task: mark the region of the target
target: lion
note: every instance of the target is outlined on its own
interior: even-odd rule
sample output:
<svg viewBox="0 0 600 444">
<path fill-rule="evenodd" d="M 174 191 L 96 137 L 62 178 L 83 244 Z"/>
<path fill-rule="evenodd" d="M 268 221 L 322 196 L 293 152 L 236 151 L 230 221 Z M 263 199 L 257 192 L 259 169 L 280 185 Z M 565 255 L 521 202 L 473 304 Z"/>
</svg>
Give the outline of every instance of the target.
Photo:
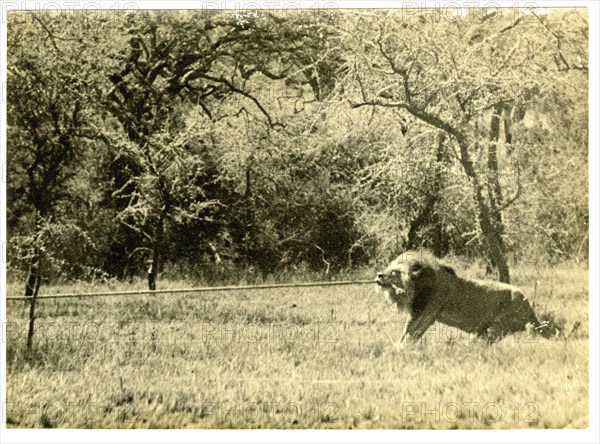
<svg viewBox="0 0 600 444">
<path fill-rule="evenodd" d="M 376 281 L 379 289 L 384 291 L 400 312 L 407 311 L 410 317 L 396 346 L 401 348 L 405 343 L 417 341 L 435 321 L 457 328 L 492 342 L 499 340 L 508 335 L 521 331 L 538 332 L 545 337 L 550 336 L 535 314 L 531 305 L 520 289 L 512 285 L 496 282 L 470 280 L 459 277 L 451 266 L 440 264 L 430 253 L 410 251 L 399 256 L 382 272 L 378 273 Z"/>
</svg>

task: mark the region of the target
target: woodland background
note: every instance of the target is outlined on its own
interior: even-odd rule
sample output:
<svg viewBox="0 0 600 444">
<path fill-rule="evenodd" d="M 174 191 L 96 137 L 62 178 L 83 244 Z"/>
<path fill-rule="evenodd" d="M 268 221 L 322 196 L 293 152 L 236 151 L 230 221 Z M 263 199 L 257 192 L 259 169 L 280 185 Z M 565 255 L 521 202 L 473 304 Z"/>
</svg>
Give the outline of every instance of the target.
<svg viewBox="0 0 600 444">
<path fill-rule="evenodd" d="M 144 275 L 151 259 L 162 276 L 183 277 L 204 282 L 257 281 L 285 276 L 334 275 L 386 261 L 405 249 L 428 248 L 439 256 L 452 255 L 484 260 L 503 282 L 510 279 L 510 265 L 521 263 L 548 264 L 588 260 L 588 11 L 565 8 L 540 11 L 509 9 L 423 11 L 391 10 L 249 11 L 167 11 L 11 12 L 8 25 L 8 280 L 25 282 L 25 294 L 33 294 L 43 284 L 121 279 Z"/>
</svg>

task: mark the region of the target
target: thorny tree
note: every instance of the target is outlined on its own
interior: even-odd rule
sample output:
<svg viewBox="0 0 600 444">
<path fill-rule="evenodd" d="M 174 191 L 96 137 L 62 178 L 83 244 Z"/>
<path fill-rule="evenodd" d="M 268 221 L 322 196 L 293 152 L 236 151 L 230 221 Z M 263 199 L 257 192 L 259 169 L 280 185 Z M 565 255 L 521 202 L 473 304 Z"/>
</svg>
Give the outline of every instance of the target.
<svg viewBox="0 0 600 444">
<path fill-rule="evenodd" d="M 522 192 L 518 165 L 513 166 L 514 176 L 503 189 L 499 170 L 498 149 L 502 126 L 508 165 L 514 143 L 511 131 L 511 120 L 523 118 L 524 110 L 544 93 L 547 86 L 546 71 L 561 69 L 561 64 L 586 71 L 586 60 L 582 60 L 584 48 L 560 46 L 560 35 L 548 43 L 547 34 L 554 33 L 546 18 L 533 14 L 516 16 L 512 14 L 498 15 L 497 11 L 484 11 L 464 17 L 459 15 L 407 14 L 401 10 L 356 15 L 352 27 L 362 31 L 348 35 L 349 46 L 357 50 L 355 61 L 352 65 L 354 88 L 351 98 L 354 107 L 374 106 L 403 110 L 414 118 L 448 134 L 457 148 L 455 154 L 471 184 L 478 222 L 485 250 L 501 281 L 510 282 L 504 237 L 503 211 L 518 199 Z M 575 12 L 574 25 L 585 29 L 586 19 Z"/>
</svg>

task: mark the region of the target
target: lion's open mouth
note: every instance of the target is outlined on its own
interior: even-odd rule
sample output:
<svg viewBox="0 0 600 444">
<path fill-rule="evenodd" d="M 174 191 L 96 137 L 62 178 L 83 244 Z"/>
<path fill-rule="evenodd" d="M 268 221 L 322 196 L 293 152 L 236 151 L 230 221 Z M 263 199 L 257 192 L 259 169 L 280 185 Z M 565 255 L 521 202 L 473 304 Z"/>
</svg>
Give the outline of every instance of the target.
<svg viewBox="0 0 600 444">
<path fill-rule="evenodd" d="M 392 283 L 388 281 L 385 281 L 378 277 L 374 280 L 377 285 L 377 289 L 380 291 L 388 291 L 392 290 L 393 291 L 397 294 L 399 295 L 405 293 L 405 289 Z"/>
<path fill-rule="evenodd" d="M 398 295 L 404 294 L 405 292 L 404 288 L 397 286 L 393 284 L 390 284 L 390 285 Z"/>
</svg>

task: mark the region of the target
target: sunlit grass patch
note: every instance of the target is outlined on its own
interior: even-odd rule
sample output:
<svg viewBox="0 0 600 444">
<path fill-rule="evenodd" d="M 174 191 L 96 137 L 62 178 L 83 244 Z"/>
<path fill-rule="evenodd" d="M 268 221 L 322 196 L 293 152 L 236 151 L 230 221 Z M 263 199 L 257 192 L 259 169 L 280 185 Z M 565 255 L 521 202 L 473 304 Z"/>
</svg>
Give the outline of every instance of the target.
<svg viewBox="0 0 600 444">
<path fill-rule="evenodd" d="M 27 311 L 21 302 L 9 304 L 7 358 L 7 426 L 14 427 L 185 428 L 473 428 L 585 427 L 588 416 L 588 311 L 587 274 L 580 269 L 564 270 L 557 268 L 543 276 L 548 287 L 538 286 L 536 309 L 540 317 L 552 315 L 555 323 L 582 322 L 575 336 L 548 340 L 523 332 L 492 345 L 462 332 L 435 323 L 419 344 L 397 352 L 391 344 L 398 339 L 405 317 L 390 309 L 371 286 L 264 290 L 192 295 L 114 297 L 40 302 L 33 350 L 26 350 Z M 527 289 L 532 271 L 515 270 L 515 278 Z"/>
</svg>

